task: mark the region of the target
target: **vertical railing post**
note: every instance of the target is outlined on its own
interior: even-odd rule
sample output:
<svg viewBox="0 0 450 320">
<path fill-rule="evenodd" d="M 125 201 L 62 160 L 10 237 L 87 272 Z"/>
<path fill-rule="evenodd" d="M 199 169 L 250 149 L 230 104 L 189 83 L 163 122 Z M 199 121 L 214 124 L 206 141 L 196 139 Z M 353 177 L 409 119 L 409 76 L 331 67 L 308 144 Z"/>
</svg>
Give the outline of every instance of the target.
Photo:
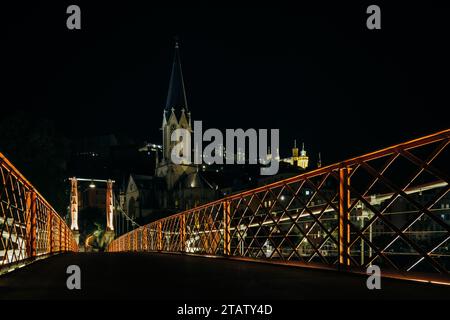
<svg viewBox="0 0 450 320">
<path fill-rule="evenodd" d="M 59 242 L 58 249 L 60 253 L 62 250 L 62 222 L 61 218 L 58 218 L 59 234 L 59 240 L 58 244 Z"/>
<path fill-rule="evenodd" d="M 224 212 L 223 220 L 223 224 L 224 236 L 223 234 L 224 239 L 224 243 L 223 254 L 227 256 L 231 254 L 231 247 L 230 220 L 231 220 L 230 213 L 230 202 L 228 201 L 224 201 L 223 204 L 223 214 Z"/>
<path fill-rule="evenodd" d="M 149 227 L 150 228 L 149 233 L 150 231 L 149 239 L 150 237 L 149 250 L 152 251 L 156 251 L 155 248 L 155 222 L 153 223 L 151 223 Z"/>
<path fill-rule="evenodd" d="M 33 191 L 27 191 L 26 194 L 26 204 L 27 226 L 27 257 L 35 257 L 37 252 L 36 253 L 37 247 L 37 194 Z"/>
<path fill-rule="evenodd" d="M 53 246 L 53 237 L 52 218 L 52 214 L 51 210 L 47 209 L 48 215 L 47 220 L 48 226 L 48 247 L 47 251 L 48 253 L 52 253 L 53 251 L 52 244 Z"/>
<path fill-rule="evenodd" d="M 350 240 L 350 233 L 349 222 L 350 214 L 349 210 L 350 202 L 350 188 L 349 190 L 350 183 L 349 168 L 346 167 L 339 169 L 339 267 L 345 269 L 350 266 L 350 250 L 349 246 Z"/>
<path fill-rule="evenodd" d="M 162 224 L 160 220 L 158 223 L 157 221 L 157 245 L 158 251 L 162 251 L 163 250 L 163 246 L 162 229 Z"/>
<path fill-rule="evenodd" d="M 186 226 L 185 224 L 186 218 L 185 214 L 181 214 L 183 215 L 179 216 L 180 222 L 179 221 L 180 232 L 179 230 L 180 236 L 180 250 L 181 252 L 185 252 L 186 250 Z"/>
<path fill-rule="evenodd" d="M 139 237 L 138 238 L 139 229 L 136 229 L 134 232 L 134 251 L 139 251 L 139 245 L 138 241 Z"/>
<path fill-rule="evenodd" d="M 68 251 L 69 251 L 70 247 L 69 242 L 70 237 L 69 230 L 66 226 L 64 229 L 65 229 L 65 236 L 66 234 L 65 241 L 65 247 L 66 245 L 65 250 Z"/>
<path fill-rule="evenodd" d="M 61 222 L 61 242 L 62 250 L 64 253 L 65 249 L 65 230 L 63 225 Z"/>
<path fill-rule="evenodd" d="M 143 228 L 143 232 L 142 236 L 143 240 L 142 239 L 143 243 L 143 251 L 149 252 L 148 247 L 148 243 L 147 238 L 148 240 L 148 229 L 145 225 Z"/>
</svg>

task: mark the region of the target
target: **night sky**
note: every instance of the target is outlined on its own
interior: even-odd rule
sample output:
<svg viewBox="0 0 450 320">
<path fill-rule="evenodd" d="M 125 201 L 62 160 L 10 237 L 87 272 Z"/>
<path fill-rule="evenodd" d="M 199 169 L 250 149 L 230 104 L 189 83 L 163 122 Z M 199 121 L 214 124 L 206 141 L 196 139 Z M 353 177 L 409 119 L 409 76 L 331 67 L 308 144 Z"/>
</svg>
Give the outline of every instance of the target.
<svg viewBox="0 0 450 320">
<path fill-rule="evenodd" d="M 203 120 L 205 128 L 280 128 L 282 151 L 291 146 L 294 138 L 305 143 L 312 156 L 321 150 L 325 164 L 450 127 L 446 110 L 449 106 L 448 95 L 449 55 L 448 12 L 440 3 L 403 1 L 352 3 L 347 1 L 319 2 L 315 5 L 299 5 L 300 1 L 246 4 L 224 2 L 211 4 L 189 1 L 182 5 L 174 2 L 132 1 L 111 2 L 89 1 L 57 1 L 41 4 L 21 2 L 15 5 L 2 6 L 3 35 L 2 40 L 2 83 L 1 106 L 3 116 L 16 110 L 22 110 L 54 120 L 63 134 L 74 137 L 106 133 L 122 133 L 160 144 L 160 128 L 167 92 L 175 35 L 180 37 L 182 63 L 189 107 L 195 120 Z M 80 31 L 66 29 L 66 7 L 71 4 L 80 5 L 82 14 L 82 27 Z M 366 29 L 366 9 L 369 4 L 379 4 L 382 15 L 382 30 Z"/>
</svg>

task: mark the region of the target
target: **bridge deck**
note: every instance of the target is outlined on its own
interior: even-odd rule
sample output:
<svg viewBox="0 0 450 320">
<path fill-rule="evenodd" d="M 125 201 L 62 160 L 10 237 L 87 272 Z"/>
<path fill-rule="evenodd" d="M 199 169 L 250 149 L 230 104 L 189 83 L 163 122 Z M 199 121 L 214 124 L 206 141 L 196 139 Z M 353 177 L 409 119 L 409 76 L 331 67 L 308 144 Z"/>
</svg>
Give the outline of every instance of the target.
<svg viewBox="0 0 450 320">
<path fill-rule="evenodd" d="M 39 261 L 26 267 L 0 277 L 0 299 L 31 299 L 40 298 L 69 299 L 73 298 L 82 299 L 128 298 L 133 299 L 220 299 L 226 301 L 247 298 L 270 300 L 277 299 L 391 298 L 409 299 L 413 298 L 450 298 L 450 287 L 388 279 L 382 279 L 382 290 L 367 290 L 365 276 L 340 273 L 332 271 L 315 270 L 248 262 L 241 262 L 229 260 L 165 254 L 107 253 L 81 253 L 59 255 L 48 259 Z M 66 288 L 66 267 L 73 264 L 80 265 L 82 276 L 82 289 L 70 291 Z"/>
</svg>

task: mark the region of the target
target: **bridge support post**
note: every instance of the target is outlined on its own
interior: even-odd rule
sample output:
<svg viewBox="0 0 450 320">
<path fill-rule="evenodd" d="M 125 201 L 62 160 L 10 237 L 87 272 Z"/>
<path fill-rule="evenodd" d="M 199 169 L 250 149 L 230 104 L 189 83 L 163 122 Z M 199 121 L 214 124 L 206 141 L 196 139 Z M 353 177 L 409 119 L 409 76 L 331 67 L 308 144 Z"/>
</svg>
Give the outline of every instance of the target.
<svg viewBox="0 0 450 320">
<path fill-rule="evenodd" d="M 78 230 L 73 230 L 75 231 L 72 231 L 73 236 L 77 245 L 79 245 L 80 233 Z"/>
<path fill-rule="evenodd" d="M 108 245 L 113 241 L 115 237 L 114 226 L 114 211 L 113 190 L 113 181 L 109 179 L 106 183 L 107 184 L 106 197 L 106 225 L 105 240 L 105 244 Z"/>
<path fill-rule="evenodd" d="M 80 234 L 79 235 L 78 216 L 78 192 L 77 181 L 76 177 L 72 177 L 74 178 L 70 178 L 71 184 L 70 203 L 71 221 L 71 225 L 70 229 L 72 230 L 77 245 L 79 244 L 79 240 Z"/>
<path fill-rule="evenodd" d="M 27 232 L 26 237 L 27 235 L 27 240 L 26 244 L 27 254 L 28 257 L 35 257 L 37 253 L 37 211 L 37 196 L 34 191 L 26 192 L 26 205 L 27 229 L 26 227 Z"/>
<path fill-rule="evenodd" d="M 179 223 L 180 227 L 180 250 L 181 252 L 185 252 L 186 250 L 186 225 L 185 227 L 186 216 L 183 214 L 179 217 L 180 221 Z"/>
<path fill-rule="evenodd" d="M 228 201 L 224 201 L 223 204 L 223 214 L 224 212 L 223 221 L 223 227 L 224 233 L 223 237 L 224 243 L 223 253 L 227 256 L 231 254 L 231 244 L 230 223 L 230 219 L 231 221 L 230 214 L 230 202 Z"/>
<path fill-rule="evenodd" d="M 350 229 L 349 222 L 350 214 L 349 210 L 350 202 L 350 188 L 349 190 L 350 182 L 350 169 L 346 167 L 339 169 L 339 267 L 345 269 L 350 266 L 350 249 L 348 245 L 350 242 Z"/>
<path fill-rule="evenodd" d="M 113 201 L 113 193 L 112 189 L 113 181 L 108 179 L 107 183 L 106 202 L 106 211 L 107 225 L 107 229 L 108 231 L 112 231 L 114 230 L 113 219 L 114 206 Z"/>
<path fill-rule="evenodd" d="M 70 203 L 71 219 L 71 230 L 75 230 L 74 231 L 79 229 L 78 224 L 78 195 L 77 180 L 75 177 L 71 178 L 70 177 L 71 185 Z"/>
</svg>

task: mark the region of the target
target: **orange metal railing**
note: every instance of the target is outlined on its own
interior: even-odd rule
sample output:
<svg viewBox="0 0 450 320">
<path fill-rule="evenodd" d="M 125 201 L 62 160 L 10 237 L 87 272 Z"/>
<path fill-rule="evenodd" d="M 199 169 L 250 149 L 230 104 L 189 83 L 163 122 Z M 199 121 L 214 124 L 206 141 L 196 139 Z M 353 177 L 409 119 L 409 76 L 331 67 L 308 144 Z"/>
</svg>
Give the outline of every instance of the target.
<svg viewBox="0 0 450 320">
<path fill-rule="evenodd" d="M 33 186 L 12 164 L 1 152 L 0 155 L 0 230 L 1 234 L 0 241 L 0 269 L 4 269 L 16 263 L 25 263 L 49 254 L 70 251 L 78 251 L 78 246 L 70 229 L 61 217 Z"/>
<path fill-rule="evenodd" d="M 280 261 L 291 263 L 323 266 L 347 270 L 361 270 L 373 264 L 394 272 L 411 274 L 413 272 L 438 273 L 447 277 L 450 269 L 450 196 L 449 191 L 450 129 L 315 170 L 281 181 L 227 197 L 145 225 L 114 240 L 108 247 L 109 252 L 126 251 L 147 251 L 176 252 Z"/>
</svg>

